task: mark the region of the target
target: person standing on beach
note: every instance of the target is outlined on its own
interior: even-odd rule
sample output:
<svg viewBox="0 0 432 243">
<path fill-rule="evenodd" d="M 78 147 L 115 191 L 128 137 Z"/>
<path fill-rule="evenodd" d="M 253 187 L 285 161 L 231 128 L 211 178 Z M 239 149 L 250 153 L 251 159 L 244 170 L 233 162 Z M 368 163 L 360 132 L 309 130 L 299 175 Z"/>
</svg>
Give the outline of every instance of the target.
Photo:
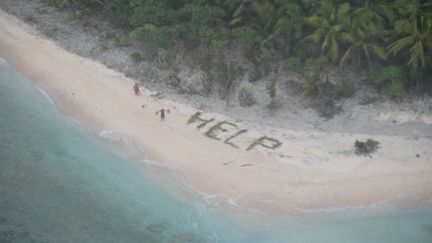
<svg viewBox="0 0 432 243">
<path fill-rule="evenodd" d="M 164 121 L 165 117 L 165 111 L 169 113 L 171 111 L 168 109 L 165 110 L 164 108 L 160 108 L 162 109 L 158 111 L 154 114 L 157 115 L 160 113 L 161 121 Z"/>
<path fill-rule="evenodd" d="M 133 91 L 134 91 L 136 96 L 139 96 L 140 95 L 140 91 L 139 87 L 137 83 L 135 83 L 133 87 Z"/>
</svg>

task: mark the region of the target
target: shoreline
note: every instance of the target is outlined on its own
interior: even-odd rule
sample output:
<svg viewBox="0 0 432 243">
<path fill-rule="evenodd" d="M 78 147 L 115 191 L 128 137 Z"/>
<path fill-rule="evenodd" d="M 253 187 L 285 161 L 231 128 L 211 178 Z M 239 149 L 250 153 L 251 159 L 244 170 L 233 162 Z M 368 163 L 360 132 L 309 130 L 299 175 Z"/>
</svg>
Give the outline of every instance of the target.
<svg viewBox="0 0 432 243">
<path fill-rule="evenodd" d="M 198 111 L 190 106 L 169 100 L 159 99 L 155 93 L 144 89 L 141 97 L 135 97 L 132 92 L 133 81 L 103 65 L 67 52 L 48 39 L 28 33 L 31 28 L 0 10 L 0 31 L 5 34 L 0 37 L 0 55 L 16 69 L 47 92 L 56 102 L 62 111 L 72 115 L 97 134 L 103 131 L 111 131 L 123 134 L 137 141 L 145 154 L 154 160 L 178 167 L 185 172 L 191 183 L 197 190 L 210 194 L 223 194 L 231 198 L 242 196 L 238 203 L 247 208 L 255 208 L 271 214 L 287 214 L 296 208 L 313 209 L 342 207 L 352 205 L 366 205 L 388 199 L 400 199 L 401 204 L 413 206 L 432 203 L 432 139 L 424 137 L 415 139 L 403 136 L 385 136 L 381 135 L 320 132 L 315 131 L 305 132 L 269 127 L 251 127 L 221 114 L 206 112 L 202 114 L 202 119 L 216 119 L 210 124 L 197 129 L 198 123 L 187 124 L 188 119 Z M 371 158 L 357 156 L 353 152 L 353 144 L 356 139 L 364 140 L 370 136 L 382 143 L 382 148 Z M 249 146 L 263 136 L 276 138 L 283 144 L 274 150 L 259 146 L 248 151 Z M 247 135 L 236 141 L 238 149 L 223 142 L 243 129 L 248 129 Z M 165 122 L 161 122 L 153 113 L 162 107 L 172 109 Z M 205 135 L 221 121 L 237 125 L 221 127 L 229 132 L 218 129 L 211 139 Z"/>
</svg>

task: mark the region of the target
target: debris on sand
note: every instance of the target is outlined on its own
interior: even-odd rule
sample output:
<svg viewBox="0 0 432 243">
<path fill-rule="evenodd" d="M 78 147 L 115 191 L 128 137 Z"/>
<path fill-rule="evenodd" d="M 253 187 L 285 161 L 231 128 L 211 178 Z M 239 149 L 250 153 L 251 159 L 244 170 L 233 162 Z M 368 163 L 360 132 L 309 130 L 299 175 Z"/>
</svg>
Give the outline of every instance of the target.
<svg viewBox="0 0 432 243">
<path fill-rule="evenodd" d="M 359 155 L 366 155 L 370 157 L 372 156 L 370 154 L 376 151 L 379 147 L 379 142 L 368 138 L 366 142 L 362 142 L 357 140 L 355 142 L 356 154 Z"/>
</svg>

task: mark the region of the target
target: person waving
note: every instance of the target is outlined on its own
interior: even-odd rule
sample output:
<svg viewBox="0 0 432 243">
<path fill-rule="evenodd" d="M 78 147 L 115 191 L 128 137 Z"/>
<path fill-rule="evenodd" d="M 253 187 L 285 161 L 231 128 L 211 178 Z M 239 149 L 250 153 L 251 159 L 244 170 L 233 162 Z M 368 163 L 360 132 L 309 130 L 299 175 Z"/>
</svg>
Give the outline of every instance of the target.
<svg viewBox="0 0 432 243">
<path fill-rule="evenodd" d="M 169 115 L 170 111 L 169 109 L 160 108 L 162 109 L 158 111 L 154 114 L 157 115 L 160 113 L 161 121 L 164 121 L 165 117 L 165 113 L 166 111 Z"/>
</svg>

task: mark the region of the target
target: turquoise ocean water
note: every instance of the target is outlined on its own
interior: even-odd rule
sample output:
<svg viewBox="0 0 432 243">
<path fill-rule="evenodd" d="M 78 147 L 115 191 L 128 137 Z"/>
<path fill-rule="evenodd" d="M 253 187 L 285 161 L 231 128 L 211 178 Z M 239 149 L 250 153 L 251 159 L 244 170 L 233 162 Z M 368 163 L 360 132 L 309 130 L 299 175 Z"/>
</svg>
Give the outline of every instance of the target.
<svg viewBox="0 0 432 243">
<path fill-rule="evenodd" d="M 37 86 L 12 69 L 4 60 L 0 59 L 0 242 L 285 242 L 333 242 L 369 242 L 432 243 L 432 208 L 400 211 L 370 208 L 336 210 L 331 212 L 317 212 L 277 217 L 264 216 L 256 212 L 237 208 L 221 199 L 195 192 L 173 170 L 160 167 L 156 163 L 128 160 L 115 154 L 103 138 L 90 132 L 56 108 L 54 102 Z M 154 175 L 166 177 L 161 184 Z M 182 190 L 172 190 L 179 186 Z"/>
</svg>

